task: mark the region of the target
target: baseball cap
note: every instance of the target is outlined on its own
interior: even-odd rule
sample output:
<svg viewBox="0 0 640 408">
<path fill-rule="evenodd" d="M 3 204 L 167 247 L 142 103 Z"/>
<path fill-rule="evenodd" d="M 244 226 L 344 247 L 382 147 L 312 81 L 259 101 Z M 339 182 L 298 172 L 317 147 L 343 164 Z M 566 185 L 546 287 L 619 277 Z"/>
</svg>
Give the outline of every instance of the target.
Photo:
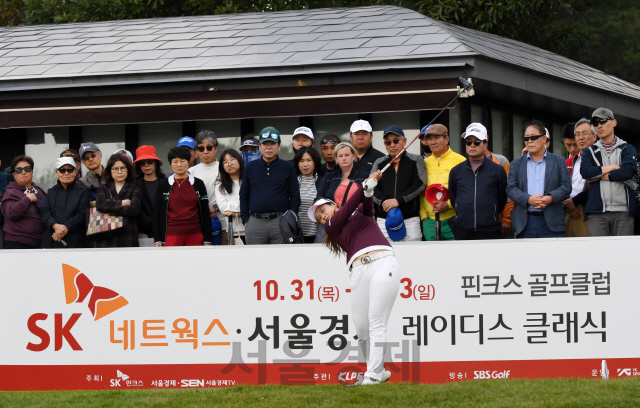
<svg viewBox="0 0 640 408">
<path fill-rule="evenodd" d="M 151 159 L 159 161 L 160 165 L 164 163 L 158 158 L 155 147 L 148 145 L 144 145 L 136 148 L 136 159 L 133 163 L 143 160 Z"/>
<path fill-rule="evenodd" d="M 383 130 L 383 137 L 390 133 L 392 133 L 400 136 L 405 137 L 405 135 L 403 131 L 400 127 L 392 125 L 393 126 L 389 126 Z"/>
<path fill-rule="evenodd" d="M 302 126 L 303 127 L 299 127 L 294 131 L 293 135 L 295 138 L 295 136 L 300 134 L 304 135 L 308 137 L 312 140 L 314 140 L 314 136 L 312 131 L 310 128 Z"/>
<path fill-rule="evenodd" d="M 100 149 L 92 142 L 82 143 L 79 153 L 80 158 L 82 158 L 85 152 L 100 152 Z"/>
<path fill-rule="evenodd" d="M 445 136 L 448 135 L 448 131 L 447 127 L 441 124 L 433 124 L 426 130 L 425 135 Z"/>
<path fill-rule="evenodd" d="M 403 217 L 402 213 L 399 208 L 393 208 L 388 214 L 385 221 L 385 225 L 389 238 L 394 241 L 400 241 L 406 237 L 406 228 Z"/>
<path fill-rule="evenodd" d="M 487 131 L 485 126 L 480 123 L 475 122 L 470 124 L 465 131 L 461 136 L 464 140 L 468 136 L 474 136 L 480 140 L 487 140 Z"/>
<path fill-rule="evenodd" d="M 336 204 L 331 200 L 323 198 L 321 198 L 317 200 L 316 201 L 308 210 L 308 215 L 309 219 L 315 223 L 319 223 L 318 222 L 315 216 L 315 212 L 317 208 L 318 207 L 328 203 L 331 203 Z"/>
<path fill-rule="evenodd" d="M 276 142 L 280 143 L 280 134 L 278 130 L 274 127 L 267 127 L 263 129 L 260 131 L 259 143 L 263 143 L 266 141 Z"/>
<path fill-rule="evenodd" d="M 362 130 L 369 132 L 372 132 L 372 128 L 368 121 L 364 120 L 357 120 L 355 121 L 354 121 L 350 128 L 350 132 L 353 133 Z"/>
<path fill-rule="evenodd" d="M 340 142 L 339 138 L 335 135 L 330 134 L 323 137 L 321 141 L 321 145 L 325 144 L 330 142 L 336 144 L 340 143 Z"/>
<path fill-rule="evenodd" d="M 259 142 L 254 139 L 247 139 L 242 143 L 241 148 L 244 147 L 248 146 L 259 147 Z"/>
<path fill-rule="evenodd" d="M 598 108 L 593 112 L 592 117 L 597 117 L 603 119 L 615 119 L 612 111 L 606 108 Z"/>
<path fill-rule="evenodd" d="M 185 136 L 178 140 L 177 148 L 182 146 L 190 148 L 194 150 L 195 150 L 195 140 L 189 136 Z"/>
<path fill-rule="evenodd" d="M 75 170 L 76 166 L 74 159 L 71 157 L 61 157 L 56 160 L 55 165 L 55 170 L 57 170 L 61 168 L 61 167 L 65 165 L 69 165 L 73 167 Z"/>
</svg>

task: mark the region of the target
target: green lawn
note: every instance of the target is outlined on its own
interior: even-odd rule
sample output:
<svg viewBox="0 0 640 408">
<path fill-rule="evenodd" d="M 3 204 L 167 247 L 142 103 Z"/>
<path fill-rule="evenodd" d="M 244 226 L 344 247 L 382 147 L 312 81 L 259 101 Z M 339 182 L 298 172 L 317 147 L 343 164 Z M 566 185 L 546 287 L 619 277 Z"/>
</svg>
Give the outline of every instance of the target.
<svg viewBox="0 0 640 408">
<path fill-rule="evenodd" d="M 252 406 L 279 407 L 301 406 L 305 407 L 322 406 L 405 407 L 409 406 L 470 407 L 640 407 L 640 379 L 631 378 L 604 381 L 595 379 L 525 380 L 469 381 L 437 385 L 391 384 L 350 388 L 339 386 L 240 386 L 222 389 L 175 390 L 131 390 L 28 392 L 0 392 L 0 407 L 204 407 L 213 406 L 238 407 Z"/>
</svg>

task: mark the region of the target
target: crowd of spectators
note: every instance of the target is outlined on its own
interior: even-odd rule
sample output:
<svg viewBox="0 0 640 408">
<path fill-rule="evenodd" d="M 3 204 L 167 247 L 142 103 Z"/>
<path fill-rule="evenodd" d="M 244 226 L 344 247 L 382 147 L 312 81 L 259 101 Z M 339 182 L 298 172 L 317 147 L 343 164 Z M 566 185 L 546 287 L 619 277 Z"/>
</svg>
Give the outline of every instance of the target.
<svg viewBox="0 0 640 408">
<path fill-rule="evenodd" d="M 448 128 L 436 123 L 420 132 L 420 155 L 403 151 L 408 141 L 400 126 L 387 126 L 382 135 L 386 153 L 374 149 L 372 127 L 366 120 L 355 120 L 350 129 L 350 142 L 342 142 L 335 134 L 322 137 L 317 150 L 313 130 L 304 126 L 293 130 L 293 161 L 280 160 L 281 135 L 275 127 L 264 128 L 256 137 L 245 137 L 239 149 L 226 149 L 218 156 L 218 141 L 213 130 L 202 130 L 194 138 L 184 135 L 168 153 L 167 162 L 172 171 L 163 173 L 163 162 L 152 145 L 139 146 L 134 155 L 123 149 L 111 154 L 103 167 L 103 153 L 95 143 L 82 143 L 80 150 L 65 149 L 55 163 L 56 185 L 46 192 L 32 182 L 36 166 L 32 158 L 23 154 L 13 159 L 9 173 L 0 173 L 1 220 L 4 249 L 164 246 L 241 245 L 323 242 L 324 228 L 305 217 L 308 210 L 318 198 L 329 199 L 341 207 L 371 173 L 387 168 L 374 191 L 375 214 L 380 230 L 389 241 L 475 240 L 484 239 L 634 235 L 639 175 L 636 149 L 615 134 L 616 121 L 612 111 L 599 107 L 590 117 L 565 125 L 561 135 L 570 158 L 564 158 L 548 151 L 551 136 L 541 121 L 533 120 L 525 124 L 522 135 L 525 145 L 522 156 L 510 163 L 505 157 L 488 151 L 488 130 L 480 123 L 470 123 L 462 135 L 466 152 L 453 152 Z M 109 234 L 92 234 L 90 222 L 96 213 L 119 220 Z M 448 188 L 449 200 L 428 200 L 424 190 L 435 183 Z M 436 237 L 436 217 L 440 223 L 440 236 Z M 81 175 L 81 163 L 87 170 Z"/>
</svg>

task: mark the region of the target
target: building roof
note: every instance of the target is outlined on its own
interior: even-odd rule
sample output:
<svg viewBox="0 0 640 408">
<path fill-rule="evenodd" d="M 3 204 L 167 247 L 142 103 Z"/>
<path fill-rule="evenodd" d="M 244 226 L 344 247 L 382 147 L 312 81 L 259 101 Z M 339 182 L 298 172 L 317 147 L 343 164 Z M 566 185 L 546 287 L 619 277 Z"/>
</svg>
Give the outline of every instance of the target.
<svg viewBox="0 0 640 408">
<path fill-rule="evenodd" d="M 111 82 L 126 78 L 151 76 L 159 81 L 178 75 L 204 76 L 208 73 L 241 69 L 268 69 L 273 72 L 283 68 L 316 66 L 320 69 L 361 62 L 387 64 L 395 62 L 399 65 L 418 60 L 439 62 L 457 57 L 484 57 L 599 89 L 640 99 L 639 87 L 569 59 L 523 43 L 433 20 L 411 10 L 392 6 L 369 7 L 302 10 L 264 13 L 254 13 L 115 21 L 0 28 L 0 90 L 19 87 L 21 83 L 37 81 L 41 85 L 50 81 L 63 79 L 69 84 L 108 77 Z"/>
</svg>

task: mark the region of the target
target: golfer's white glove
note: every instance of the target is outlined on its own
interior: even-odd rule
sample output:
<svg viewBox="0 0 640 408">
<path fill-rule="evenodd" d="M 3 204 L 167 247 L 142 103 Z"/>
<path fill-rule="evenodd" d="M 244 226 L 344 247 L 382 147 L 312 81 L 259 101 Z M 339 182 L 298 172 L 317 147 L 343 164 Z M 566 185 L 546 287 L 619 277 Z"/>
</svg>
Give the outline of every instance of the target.
<svg viewBox="0 0 640 408">
<path fill-rule="evenodd" d="M 365 197 L 372 197 L 373 193 L 374 190 L 377 185 L 378 181 L 374 178 L 370 178 L 365 182 L 363 184 L 364 193 Z"/>
</svg>

